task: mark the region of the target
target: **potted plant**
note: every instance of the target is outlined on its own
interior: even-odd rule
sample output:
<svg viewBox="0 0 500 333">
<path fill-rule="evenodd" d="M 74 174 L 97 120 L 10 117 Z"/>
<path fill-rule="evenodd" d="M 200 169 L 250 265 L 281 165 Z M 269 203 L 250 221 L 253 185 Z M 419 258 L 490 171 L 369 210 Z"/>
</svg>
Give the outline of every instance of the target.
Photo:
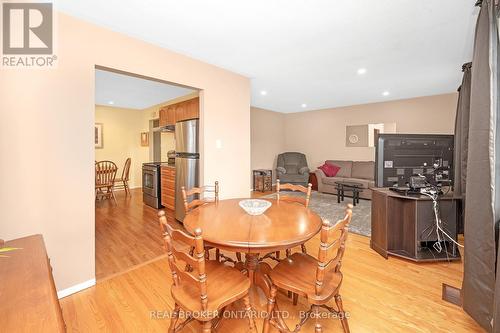
<svg viewBox="0 0 500 333">
<path fill-rule="evenodd" d="M 4 253 L 12 251 L 19 249 L 20 248 L 8 247 L 4 247 L 5 242 L 1 239 L 0 240 L 0 257 L 8 257 L 8 256 L 1 254 Z"/>
</svg>

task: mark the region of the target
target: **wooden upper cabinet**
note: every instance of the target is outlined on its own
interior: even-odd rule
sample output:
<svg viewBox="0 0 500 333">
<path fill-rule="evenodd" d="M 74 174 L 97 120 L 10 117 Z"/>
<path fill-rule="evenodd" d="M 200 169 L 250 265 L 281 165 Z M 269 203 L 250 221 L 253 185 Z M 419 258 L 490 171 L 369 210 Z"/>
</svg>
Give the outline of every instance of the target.
<svg viewBox="0 0 500 333">
<path fill-rule="evenodd" d="M 167 107 L 161 107 L 159 111 L 159 126 L 161 126 L 162 127 L 167 125 Z"/>
<path fill-rule="evenodd" d="M 185 111 L 185 102 L 180 102 L 182 103 L 175 104 L 175 114 L 176 122 L 180 121 L 185 120 L 184 113 L 185 115 L 184 109 Z"/>
<path fill-rule="evenodd" d="M 182 102 L 162 107 L 159 111 L 159 126 L 175 125 L 176 122 L 186 120 L 199 118 L 199 97 L 192 99 Z"/>
<path fill-rule="evenodd" d="M 167 120 L 166 121 L 166 125 L 175 125 L 175 124 L 177 120 L 175 109 L 175 103 L 174 105 L 168 106 L 166 112 L 166 116 Z"/>
<path fill-rule="evenodd" d="M 186 106 L 184 112 L 184 119 L 195 119 L 199 118 L 199 97 L 186 101 Z"/>
</svg>

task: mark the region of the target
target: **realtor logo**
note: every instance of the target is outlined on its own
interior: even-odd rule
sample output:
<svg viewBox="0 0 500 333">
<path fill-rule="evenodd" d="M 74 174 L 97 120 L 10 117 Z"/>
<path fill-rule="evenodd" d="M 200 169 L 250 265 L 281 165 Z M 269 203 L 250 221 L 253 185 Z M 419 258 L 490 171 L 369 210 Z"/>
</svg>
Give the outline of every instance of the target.
<svg viewBox="0 0 500 333">
<path fill-rule="evenodd" d="M 49 2 L 27 3 L 18 3 L 4 2 L 2 6 L 2 67 L 53 67 L 54 62 L 57 58 L 53 53 L 53 47 L 54 43 L 53 36 L 53 4 Z"/>
</svg>

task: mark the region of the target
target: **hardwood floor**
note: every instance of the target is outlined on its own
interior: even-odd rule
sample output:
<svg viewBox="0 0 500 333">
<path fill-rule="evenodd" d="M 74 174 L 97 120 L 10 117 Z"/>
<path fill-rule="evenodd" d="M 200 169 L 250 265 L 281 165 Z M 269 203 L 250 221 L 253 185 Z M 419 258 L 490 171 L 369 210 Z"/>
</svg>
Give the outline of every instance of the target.
<svg viewBox="0 0 500 333">
<path fill-rule="evenodd" d="M 96 279 L 98 280 L 109 277 L 166 254 L 162 248 L 163 242 L 161 238 L 156 209 L 142 203 L 142 189 L 131 189 L 131 196 L 125 196 L 125 191 L 116 191 L 115 194 L 117 202 L 116 206 L 111 200 L 103 200 L 96 202 L 95 221 L 96 249 Z"/>
<path fill-rule="evenodd" d="M 444 282 L 456 287 L 461 285 L 463 266 L 462 262 L 418 264 L 396 258 L 385 259 L 369 248 L 369 238 L 350 233 L 343 265 L 344 282 L 341 291 L 345 309 L 350 313 L 349 322 L 352 332 L 484 332 L 461 308 L 441 300 L 441 287 Z M 165 315 L 173 309 L 174 303 L 170 294 L 171 277 L 168 267 L 167 259 L 164 257 L 127 272 L 99 282 L 93 287 L 60 300 L 64 318 L 69 332 L 166 332 L 170 321 Z M 303 299 L 299 299 L 299 306 L 293 307 L 286 295 L 280 294 L 277 300 L 281 310 L 290 310 L 290 318 L 286 321 L 291 328 L 298 322 L 298 313 L 308 309 Z M 224 319 L 218 332 L 246 332 L 248 325 L 246 319 Z M 257 311 L 265 310 L 266 300 L 260 291 L 252 290 L 252 303 Z M 324 332 L 342 332 L 340 322 L 335 319 L 323 319 Z M 142 215 L 146 223 L 153 217 L 137 205 L 131 205 L 129 214 L 138 218 Z M 316 237 L 307 243 L 308 253 L 316 253 L 320 240 Z M 200 326 L 194 322 L 186 326 L 182 332 L 199 332 Z M 310 332 L 314 330 L 313 325 L 314 321 L 310 321 L 303 328 L 302 332 Z M 257 319 L 258 332 L 262 331 L 262 319 Z M 235 310 L 244 309 L 241 302 L 236 304 Z M 159 253 L 163 253 L 161 245 L 158 244 Z"/>
</svg>

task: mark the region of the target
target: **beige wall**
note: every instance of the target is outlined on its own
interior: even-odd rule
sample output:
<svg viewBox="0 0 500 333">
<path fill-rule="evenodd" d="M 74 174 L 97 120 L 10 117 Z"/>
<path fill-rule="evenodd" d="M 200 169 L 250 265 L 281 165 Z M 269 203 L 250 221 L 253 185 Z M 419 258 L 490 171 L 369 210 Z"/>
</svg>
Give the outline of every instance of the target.
<svg viewBox="0 0 500 333">
<path fill-rule="evenodd" d="M 412 133 L 453 134 L 458 93 L 449 94 L 370 104 L 361 105 L 299 113 L 287 114 L 285 120 L 286 142 L 286 149 L 290 151 L 300 151 L 306 153 L 310 168 L 314 169 L 328 159 L 351 160 L 374 160 L 375 147 L 346 147 L 345 136 L 346 125 L 359 125 L 373 123 L 396 123 L 396 133 Z"/>
<path fill-rule="evenodd" d="M 273 170 L 273 182 L 276 177 L 275 172 L 277 155 L 285 150 L 285 114 L 252 107 L 251 110 L 251 166 L 252 170 L 259 169 L 269 169 Z"/>
<path fill-rule="evenodd" d="M 248 196 L 250 165 L 250 83 L 248 78 L 106 29 L 85 22 L 57 12 L 56 50 L 59 65 L 54 69 L 0 69 L 0 151 L 2 158 L 0 174 L 0 231 L 2 239 L 10 239 L 36 233 L 43 233 L 51 261 L 57 289 L 60 290 L 95 278 L 94 156 L 93 129 L 95 112 L 94 97 L 95 65 L 107 67 L 201 89 L 201 177 L 204 182 L 210 183 L 217 179 L 221 184 L 221 198 Z M 217 149 L 215 141 L 221 139 L 222 147 Z"/>
<path fill-rule="evenodd" d="M 252 124 L 252 168 L 268 167 L 275 166 L 276 156 L 280 151 L 298 151 L 306 154 L 310 168 L 314 170 L 327 159 L 354 160 L 373 160 L 375 151 L 374 147 L 346 147 L 345 135 L 346 125 L 363 125 L 371 123 L 396 123 L 396 133 L 412 133 L 453 134 L 458 93 L 447 94 L 371 104 L 288 114 L 284 114 L 251 108 Z"/>
<path fill-rule="evenodd" d="M 129 184 L 131 188 L 142 187 L 141 172 L 142 174 L 142 163 L 149 162 L 149 148 L 141 146 L 140 133 L 149 131 L 149 126 L 147 118 L 142 110 L 128 109 L 103 106 L 96 106 L 95 111 L 95 123 L 103 123 L 103 148 L 99 149 L 95 149 L 95 158 L 97 161 L 102 160 L 110 160 L 117 164 L 118 170 L 117 177 L 121 176 L 122 171 L 126 158 L 131 157 L 130 181 Z"/>
</svg>

